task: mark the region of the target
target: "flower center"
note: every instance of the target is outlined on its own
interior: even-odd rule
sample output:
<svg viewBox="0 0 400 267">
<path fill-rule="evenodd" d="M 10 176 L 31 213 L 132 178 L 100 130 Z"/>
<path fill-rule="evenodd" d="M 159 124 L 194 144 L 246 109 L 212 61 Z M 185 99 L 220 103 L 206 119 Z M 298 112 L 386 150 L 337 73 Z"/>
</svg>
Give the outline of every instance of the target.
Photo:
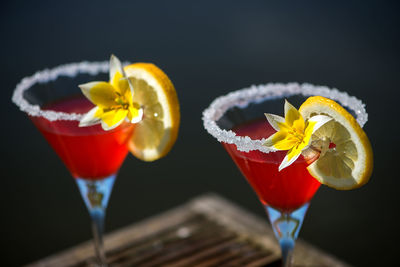
<svg viewBox="0 0 400 267">
<path fill-rule="evenodd" d="M 304 138 L 304 133 L 295 128 L 292 128 L 288 133 L 300 143 L 303 142 Z"/>
<path fill-rule="evenodd" d="M 115 108 L 119 108 L 128 109 L 129 105 L 129 101 L 126 100 L 125 96 L 122 95 L 117 92 L 116 95 L 117 95 L 115 99 L 115 102 L 119 105 Z"/>
</svg>

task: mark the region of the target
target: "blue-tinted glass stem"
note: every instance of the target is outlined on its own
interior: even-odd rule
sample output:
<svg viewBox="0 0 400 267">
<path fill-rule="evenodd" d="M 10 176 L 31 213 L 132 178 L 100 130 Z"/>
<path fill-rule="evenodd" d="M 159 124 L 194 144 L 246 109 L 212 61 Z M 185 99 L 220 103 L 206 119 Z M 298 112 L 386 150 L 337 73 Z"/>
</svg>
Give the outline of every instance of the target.
<svg viewBox="0 0 400 267">
<path fill-rule="evenodd" d="M 93 233 L 95 250 L 97 259 L 97 264 L 100 266 L 107 266 L 103 242 L 104 222 L 106 210 L 109 198 L 111 194 L 112 189 L 115 179 L 116 175 L 112 175 L 100 180 L 93 180 L 78 178 L 76 180 L 78 186 L 83 199 L 89 212 L 92 222 L 92 229 Z"/>
<path fill-rule="evenodd" d="M 309 205 L 308 203 L 297 209 L 291 212 L 282 212 L 269 206 L 265 206 L 273 229 L 276 237 L 278 239 L 281 249 L 283 265 L 284 267 L 288 267 L 292 266 L 293 255 L 293 251 L 297 237 L 299 233 L 305 215 Z"/>
<path fill-rule="evenodd" d="M 100 210 L 91 210 L 90 214 L 92 221 L 92 229 L 94 241 L 95 250 L 96 256 L 98 260 L 98 264 L 101 266 L 107 266 L 106 258 L 105 255 L 103 239 L 104 225 L 105 212 L 106 211 L 98 209 Z"/>
</svg>

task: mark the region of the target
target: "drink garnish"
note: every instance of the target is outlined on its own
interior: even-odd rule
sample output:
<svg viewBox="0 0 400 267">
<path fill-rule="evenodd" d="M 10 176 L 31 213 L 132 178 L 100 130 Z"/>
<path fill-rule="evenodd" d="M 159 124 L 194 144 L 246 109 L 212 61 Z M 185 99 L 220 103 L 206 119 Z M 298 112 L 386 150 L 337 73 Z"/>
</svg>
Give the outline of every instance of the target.
<svg viewBox="0 0 400 267">
<path fill-rule="evenodd" d="M 175 89 L 172 83 L 168 77 L 163 71 L 153 64 L 149 63 L 134 63 L 123 68 L 118 58 L 112 55 L 110 59 L 110 78 L 109 82 L 94 81 L 85 84 L 79 85 L 84 95 L 96 106 L 83 116 L 80 122 L 79 126 L 89 126 L 101 123 L 103 130 L 109 130 L 113 129 L 125 121 L 136 124 L 131 138 L 129 144 L 129 148 L 133 155 L 138 158 L 145 161 L 153 161 L 166 155 L 171 149 L 177 138 L 180 119 L 180 112 L 179 103 Z"/>
<path fill-rule="evenodd" d="M 126 120 L 132 123 L 136 123 L 142 120 L 143 114 L 143 110 L 139 104 L 139 103 L 133 101 L 134 91 L 133 86 L 127 77 L 119 59 L 112 54 L 110 60 L 109 82 L 99 81 L 95 81 L 79 85 L 84 95 L 96 106 L 86 113 L 80 121 L 79 126 L 89 126 L 101 123 L 102 128 L 105 130 L 110 130 L 115 128 Z"/>
<path fill-rule="evenodd" d="M 277 132 L 272 135 L 265 141 L 264 146 L 278 150 L 289 150 L 279 167 L 279 171 L 289 166 L 301 155 L 302 151 L 307 150 L 311 143 L 312 134 L 323 125 L 333 118 L 323 115 L 317 115 L 305 120 L 298 110 L 285 99 L 284 111 L 285 113 L 285 118 L 277 115 L 265 113 L 266 118 L 271 125 Z"/>
<path fill-rule="evenodd" d="M 363 130 L 352 115 L 336 102 L 330 99 L 319 96 L 314 96 L 307 99 L 300 107 L 298 112 L 287 100 L 285 103 L 285 118 L 271 114 L 265 114 L 269 122 L 274 129 L 278 131 L 269 137 L 266 141 L 264 145 L 277 150 L 288 150 L 287 154 L 279 167 L 279 171 L 287 167 L 291 164 L 302 154 L 306 161 L 310 164 L 307 168 L 310 174 L 321 183 L 340 190 L 347 190 L 359 187 L 368 181 L 372 173 L 373 160 L 372 149 L 368 138 Z"/>
<path fill-rule="evenodd" d="M 333 100 L 320 96 L 314 96 L 307 99 L 298 110 L 304 118 L 311 118 L 319 114 L 325 114 L 333 119 L 322 126 L 313 134 L 310 148 L 312 148 L 319 153 L 318 159 L 316 160 L 307 167 L 309 173 L 321 183 L 340 190 L 348 190 L 357 188 L 368 182 L 372 173 L 373 165 L 373 154 L 370 142 L 366 134 L 353 116 L 344 108 Z"/>
<path fill-rule="evenodd" d="M 143 119 L 135 125 L 135 129 L 129 144 L 129 149 L 134 156 L 145 161 L 154 161 L 166 155 L 171 149 L 177 138 L 180 121 L 180 108 L 178 98 L 173 84 L 167 75 L 159 68 L 153 64 L 149 63 L 135 63 L 124 67 L 124 70 L 135 89 L 135 93 L 133 97 L 133 101 L 139 103 L 143 109 Z"/>
</svg>

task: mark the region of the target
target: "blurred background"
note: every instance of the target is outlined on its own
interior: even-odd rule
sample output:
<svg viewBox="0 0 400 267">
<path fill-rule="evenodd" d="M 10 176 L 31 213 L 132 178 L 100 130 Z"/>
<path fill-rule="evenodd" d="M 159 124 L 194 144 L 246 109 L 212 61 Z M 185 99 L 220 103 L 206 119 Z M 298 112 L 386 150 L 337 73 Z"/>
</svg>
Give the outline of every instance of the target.
<svg viewBox="0 0 400 267">
<path fill-rule="evenodd" d="M 21 79 L 39 70 L 70 62 L 107 60 L 112 52 L 122 60 L 152 62 L 162 68 L 174 82 L 180 100 L 182 117 L 179 138 L 174 148 L 167 157 L 154 163 L 144 163 L 129 155 L 121 169 L 109 203 L 106 226 L 108 232 L 133 223 L 181 204 L 203 192 L 215 192 L 264 218 L 267 224 L 267 218 L 255 195 L 219 143 L 205 132 L 202 125 L 201 113 L 215 97 L 255 84 L 271 82 L 305 82 L 337 88 L 359 98 L 366 104 L 369 120 L 365 128 L 374 149 L 375 163 L 373 176 L 367 185 L 357 190 L 344 192 L 322 187 L 314 197 L 300 234 L 301 238 L 356 266 L 395 266 L 398 243 L 399 178 L 398 171 L 398 117 L 400 70 L 399 4 L 393 1 L 247 1 L 55 1 L 16 1 L 0 2 L 1 70 L 2 93 L 1 102 L 1 137 L 4 155 L 1 164 L 2 185 L 0 189 L 2 256 L 0 261 L 6 266 L 17 266 L 34 261 L 92 238 L 89 218 L 74 181 L 59 159 L 30 121 L 11 101 L 12 91 Z"/>
</svg>

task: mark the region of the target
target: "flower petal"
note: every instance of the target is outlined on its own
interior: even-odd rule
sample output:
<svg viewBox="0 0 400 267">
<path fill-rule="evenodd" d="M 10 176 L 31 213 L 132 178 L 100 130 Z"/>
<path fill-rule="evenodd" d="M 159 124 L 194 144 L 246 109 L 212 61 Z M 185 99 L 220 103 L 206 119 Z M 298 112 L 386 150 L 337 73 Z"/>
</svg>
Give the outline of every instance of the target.
<svg viewBox="0 0 400 267">
<path fill-rule="evenodd" d="M 141 108 L 138 109 L 133 107 L 129 107 L 129 109 L 128 118 L 131 123 L 137 123 L 141 121 L 143 117 L 143 109 Z"/>
<path fill-rule="evenodd" d="M 283 127 L 281 126 L 285 125 L 285 119 L 282 117 L 277 115 L 266 113 L 264 113 L 269 123 L 276 131 L 280 131 Z"/>
<path fill-rule="evenodd" d="M 99 107 L 94 107 L 87 113 L 83 116 L 79 123 L 79 127 L 83 127 L 90 126 L 100 123 L 100 118 L 95 115 L 99 113 Z"/>
<path fill-rule="evenodd" d="M 112 54 L 110 58 L 110 71 L 109 76 L 110 82 L 115 88 L 120 78 L 125 77 L 125 74 L 123 70 L 122 65 L 120 61 L 116 56 Z"/>
<path fill-rule="evenodd" d="M 124 120 L 126 117 L 128 113 L 128 111 L 123 109 L 118 109 L 114 110 L 108 111 L 102 114 L 101 118 L 102 128 L 105 130 L 111 130 L 115 128 L 121 124 Z"/>
<path fill-rule="evenodd" d="M 293 128 L 299 133 L 304 133 L 305 129 L 305 126 L 306 124 L 302 117 L 300 117 L 300 118 L 294 121 L 292 127 Z"/>
<path fill-rule="evenodd" d="M 264 145 L 271 148 L 273 147 L 275 143 L 286 138 L 287 134 L 284 132 L 276 132 L 268 137 L 263 145 Z"/>
<path fill-rule="evenodd" d="M 117 82 L 116 86 L 113 87 L 116 87 L 121 94 L 122 95 L 126 95 L 124 94 L 128 91 L 129 93 L 128 87 L 129 89 L 129 86 L 128 79 L 124 77 L 121 76 Z"/>
<path fill-rule="evenodd" d="M 120 72 L 116 72 L 113 78 L 110 82 L 110 83 L 114 88 L 114 90 L 118 92 L 121 96 L 124 93 L 125 89 L 127 86 L 125 81 L 123 80 L 125 79 L 121 73 Z"/>
<path fill-rule="evenodd" d="M 287 132 L 283 131 L 279 131 L 268 138 L 264 144 L 265 145 L 269 147 L 272 147 L 278 150 L 288 150 L 290 149 L 298 143 L 298 141 L 292 138 L 291 137 Z"/>
<path fill-rule="evenodd" d="M 131 95 L 127 96 L 126 94 L 125 92 L 125 96 L 128 100 L 131 105 L 133 103 L 134 89 L 132 81 L 128 78 L 127 79 L 129 87 L 130 91 L 129 89 L 129 94 Z"/>
<path fill-rule="evenodd" d="M 307 125 L 305 130 L 304 133 L 303 143 L 304 143 L 306 148 L 309 146 L 312 140 L 312 134 L 322 126 L 326 123 L 332 120 L 332 118 L 328 116 L 324 115 L 316 115 L 307 120 Z"/>
<path fill-rule="evenodd" d="M 90 82 L 85 84 L 79 85 L 79 86 L 85 96 L 94 104 L 98 106 L 103 108 L 110 107 L 116 104 L 115 100 L 116 96 L 113 86 L 106 82 Z"/>
<path fill-rule="evenodd" d="M 275 142 L 274 148 L 278 149 L 279 150 L 289 150 L 291 149 L 298 144 L 298 141 L 295 139 L 290 138 L 286 138 L 286 139 L 280 141 L 276 143 Z"/>
<path fill-rule="evenodd" d="M 133 86 L 128 78 L 124 77 L 122 77 L 118 82 L 118 91 L 125 100 L 128 101 L 129 105 L 132 105 L 133 101 Z"/>
<path fill-rule="evenodd" d="M 280 171 L 285 168 L 291 165 L 301 154 L 301 148 L 300 150 L 295 148 L 294 146 L 291 150 L 290 149 L 281 163 L 279 167 L 279 171 Z"/>
<path fill-rule="evenodd" d="M 308 124 L 305 132 L 312 130 L 311 131 L 312 134 L 322 126 L 326 123 L 333 119 L 332 118 L 328 116 L 324 115 L 316 115 L 307 120 Z M 312 127 L 309 130 L 308 128 Z"/>
<path fill-rule="evenodd" d="M 285 99 L 285 104 L 284 108 L 285 114 L 285 121 L 288 126 L 292 127 L 295 121 L 300 119 L 304 121 L 304 120 L 298 110 L 291 104 L 286 100 Z"/>
</svg>

